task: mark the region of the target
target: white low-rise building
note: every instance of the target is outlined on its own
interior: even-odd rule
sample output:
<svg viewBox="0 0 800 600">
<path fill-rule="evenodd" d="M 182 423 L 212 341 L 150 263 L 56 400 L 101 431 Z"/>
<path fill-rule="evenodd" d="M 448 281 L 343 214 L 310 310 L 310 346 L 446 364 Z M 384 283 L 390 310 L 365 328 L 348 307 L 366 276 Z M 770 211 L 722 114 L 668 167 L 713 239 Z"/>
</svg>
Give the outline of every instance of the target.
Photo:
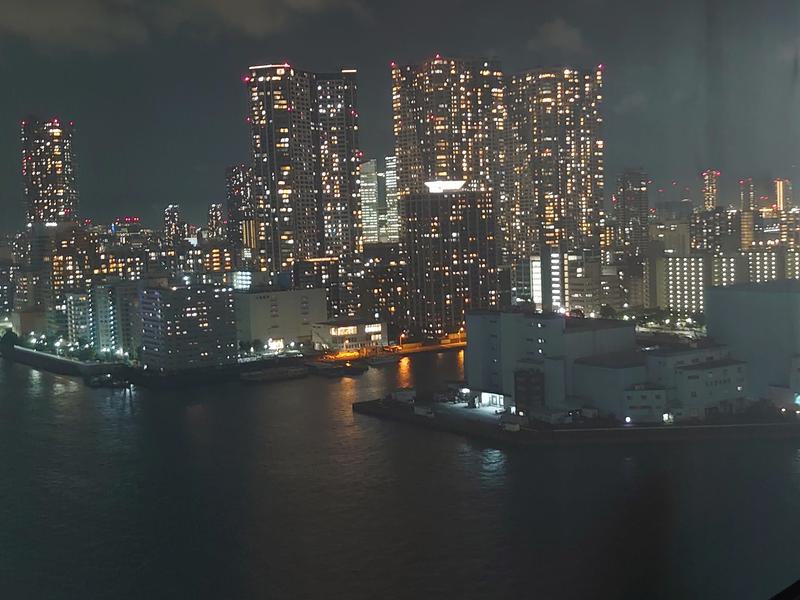
<svg viewBox="0 0 800 600">
<path fill-rule="evenodd" d="M 311 342 L 313 324 L 327 319 L 327 298 L 325 289 L 300 289 L 298 290 L 266 290 L 236 291 L 234 295 L 237 335 L 238 341 L 246 346 L 258 343 L 271 350 L 277 350 Z"/>
<path fill-rule="evenodd" d="M 387 326 L 385 322 L 366 319 L 354 319 L 347 318 L 315 323 L 312 328 L 313 344 L 316 350 L 329 352 L 358 351 L 384 347 L 388 344 Z"/>
<path fill-rule="evenodd" d="M 680 344 L 614 355 L 597 356 L 577 361 L 575 373 L 576 379 L 576 393 L 583 404 L 595 407 L 605 414 L 612 415 L 622 421 L 633 422 L 658 422 L 689 418 L 704 418 L 717 413 L 731 413 L 741 409 L 744 402 L 747 373 L 745 364 L 731 357 L 728 348 L 707 342 L 701 344 L 685 345 Z"/>
<path fill-rule="evenodd" d="M 587 357 L 635 350 L 635 329 L 632 322 L 613 320 L 573 318 L 558 314 L 545 314 L 526 311 L 473 311 L 467 315 L 467 333 L 468 343 L 465 368 L 468 387 L 473 390 L 509 396 L 519 411 L 535 407 L 562 410 L 581 407 L 575 404 L 574 368 L 576 360 Z"/>
<path fill-rule="evenodd" d="M 633 322 L 566 317 L 562 315 L 513 312 L 476 311 L 467 316 L 468 342 L 465 371 L 470 392 L 502 395 L 505 400 L 497 405 L 514 406 L 517 412 L 545 420 L 550 413 L 564 416 L 577 409 L 594 409 L 601 414 L 628 423 L 661 422 L 684 418 L 704 418 L 720 412 L 736 412 L 746 404 L 747 369 L 745 364 L 732 358 L 728 349 L 710 342 L 677 343 L 643 351 L 637 347 Z"/>
</svg>

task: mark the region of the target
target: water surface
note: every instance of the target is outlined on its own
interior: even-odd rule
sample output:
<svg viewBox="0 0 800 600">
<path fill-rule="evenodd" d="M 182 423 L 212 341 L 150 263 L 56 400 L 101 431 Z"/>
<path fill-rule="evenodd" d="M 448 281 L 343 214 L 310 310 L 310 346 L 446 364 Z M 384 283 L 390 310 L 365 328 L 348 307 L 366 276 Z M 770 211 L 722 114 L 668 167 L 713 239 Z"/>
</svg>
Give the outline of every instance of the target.
<svg viewBox="0 0 800 600">
<path fill-rule="evenodd" d="M 430 392 L 463 375 L 462 353 L 419 355 L 342 380 L 314 378 L 256 386 L 234 384 L 167 392 L 138 390 L 128 397 L 119 391 L 86 389 L 79 381 L 0 362 L 0 598 L 182 598 L 211 599 L 268 598 L 765 598 L 800 577 L 800 444 L 793 442 L 696 443 L 691 445 L 500 450 L 463 438 L 352 414 L 351 402 L 373 398 L 405 384 Z"/>
</svg>

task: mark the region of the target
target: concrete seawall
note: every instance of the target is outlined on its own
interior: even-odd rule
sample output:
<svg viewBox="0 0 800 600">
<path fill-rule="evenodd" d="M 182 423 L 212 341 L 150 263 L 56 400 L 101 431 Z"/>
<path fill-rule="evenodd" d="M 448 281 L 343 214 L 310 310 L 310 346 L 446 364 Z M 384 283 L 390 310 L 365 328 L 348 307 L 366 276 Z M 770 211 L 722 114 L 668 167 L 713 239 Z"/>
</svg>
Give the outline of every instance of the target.
<svg viewBox="0 0 800 600">
<path fill-rule="evenodd" d="M 11 350 L 6 350 L 3 354 L 3 358 L 12 362 L 17 362 L 41 370 L 69 376 L 86 377 L 108 374 L 115 376 L 123 375 L 128 367 L 123 363 L 106 363 L 96 362 L 88 363 L 47 353 L 32 350 L 15 345 Z"/>
<path fill-rule="evenodd" d="M 504 431 L 497 425 L 437 412 L 433 418 L 414 414 L 411 406 L 374 400 L 352 404 L 353 412 L 394 421 L 398 421 L 419 427 L 456 434 L 481 440 L 499 447 L 512 446 L 567 446 L 587 444 L 640 444 L 757 439 L 800 439 L 800 421 L 753 423 L 654 426 L 584 427 L 536 429 L 524 428 L 517 432 Z"/>
</svg>

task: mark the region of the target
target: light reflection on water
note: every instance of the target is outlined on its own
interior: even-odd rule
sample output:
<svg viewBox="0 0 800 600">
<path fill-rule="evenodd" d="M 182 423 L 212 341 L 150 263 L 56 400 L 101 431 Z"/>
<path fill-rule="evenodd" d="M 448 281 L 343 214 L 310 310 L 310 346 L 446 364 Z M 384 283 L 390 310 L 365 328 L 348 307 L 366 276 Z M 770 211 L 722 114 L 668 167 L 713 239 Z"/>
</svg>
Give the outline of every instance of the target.
<svg viewBox="0 0 800 600">
<path fill-rule="evenodd" d="M 133 394 L 86 389 L 77 381 L 0 364 L 0 598 L 114 597 L 119 599 L 172 596 L 197 598 L 320 597 L 354 598 L 450 597 L 456 580 L 463 598 L 583 597 L 767 597 L 796 578 L 797 555 L 790 552 L 800 528 L 800 451 L 795 444 L 715 444 L 692 446 L 499 449 L 465 438 L 353 414 L 351 402 L 379 397 L 399 386 L 433 390 L 464 375 L 463 351 L 403 358 L 398 364 L 372 368 L 361 376 L 336 380 L 315 377 L 260 386 L 228 385 L 169 391 L 134 390 Z M 707 577 L 725 564 L 725 577 Z"/>
<path fill-rule="evenodd" d="M 413 387 L 414 383 L 413 374 L 411 366 L 412 362 L 410 357 L 404 356 L 399 362 L 397 366 L 397 379 L 398 387 Z"/>
</svg>

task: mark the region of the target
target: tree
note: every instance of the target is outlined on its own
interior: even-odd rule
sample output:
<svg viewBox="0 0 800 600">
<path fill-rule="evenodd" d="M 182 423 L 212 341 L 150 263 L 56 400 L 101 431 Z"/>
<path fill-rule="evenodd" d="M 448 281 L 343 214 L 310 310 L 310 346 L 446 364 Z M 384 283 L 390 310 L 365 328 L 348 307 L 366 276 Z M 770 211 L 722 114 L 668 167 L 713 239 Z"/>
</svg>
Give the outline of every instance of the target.
<svg viewBox="0 0 800 600">
<path fill-rule="evenodd" d="M 13 330 L 9 329 L 6 332 L 0 340 L 0 355 L 4 354 L 8 351 L 13 350 L 14 346 L 19 343 L 19 338 Z"/>
</svg>

